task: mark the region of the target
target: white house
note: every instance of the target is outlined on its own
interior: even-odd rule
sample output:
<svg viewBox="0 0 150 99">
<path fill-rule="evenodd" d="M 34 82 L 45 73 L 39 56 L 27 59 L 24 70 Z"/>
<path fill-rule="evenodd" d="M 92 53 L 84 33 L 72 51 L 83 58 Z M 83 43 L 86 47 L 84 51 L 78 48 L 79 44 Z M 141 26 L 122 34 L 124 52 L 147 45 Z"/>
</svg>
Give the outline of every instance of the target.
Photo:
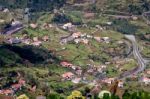
<svg viewBox="0 0 150 99">
<path fill-rule="evenodd" d="M 62 28 L 66 30 L 73 27 L 72 23 L 68 23 L 64 24 Z"/>
</svg>

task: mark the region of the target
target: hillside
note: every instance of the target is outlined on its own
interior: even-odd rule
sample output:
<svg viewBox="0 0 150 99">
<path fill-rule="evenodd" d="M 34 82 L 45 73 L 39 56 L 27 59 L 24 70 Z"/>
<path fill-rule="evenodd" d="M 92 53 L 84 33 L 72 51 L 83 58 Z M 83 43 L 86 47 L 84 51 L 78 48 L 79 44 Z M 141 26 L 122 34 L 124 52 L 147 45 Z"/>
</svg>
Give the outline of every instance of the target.
<svg viewBox="0 0 150 99">
<path fill-rule="evenodd" d="M 0 98 L 5 96 L 21 99 L 36 99 L 38 97 L 45 99 L 74 99 L 76 98 L 85 99 L 149 99 L 150 89 L 149 85 L 150 83 L 150 29 L 149 13 L 150 9 L 150 0 L 0 0 Z"/>
</svg>

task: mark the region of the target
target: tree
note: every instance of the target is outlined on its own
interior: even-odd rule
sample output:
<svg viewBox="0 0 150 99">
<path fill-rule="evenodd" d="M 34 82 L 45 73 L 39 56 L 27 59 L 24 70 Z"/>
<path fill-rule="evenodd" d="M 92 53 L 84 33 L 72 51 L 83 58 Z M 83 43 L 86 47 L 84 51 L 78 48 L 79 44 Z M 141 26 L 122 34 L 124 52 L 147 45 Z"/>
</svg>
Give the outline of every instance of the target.
<svg viewBox="0 0 150 99">
<path fill-rule="evenodd" d="M 47 99 L 65 99 L 63 97 L 59 97 L 61 96 L 57 94 L 52 94 L 48 95 Z"/>
<path fill-rule="evenodd" d="M 62 13 L 56 13 L 54 16 L 52 21 L 58 23 L 66 23 L 71 21 L 70 17 Z"/>
<path fill-rule="evenodd" d="M 29 99 L 29 97 L 24 94 L 19 96 L 15 99 Z"/>
<path fill-rule="evenodd" d="M 29 8 L 35 11 L 46 11 L 53 10 L 53 8 L 59 8 L 63 6 L 66 2 L 66 0 L 0 0 L 0 4 L 7 6 L 6 7 L 15 9 L 20 8 L 24 8 L 22 9 L 27 8 Z"/>
<path fill-rule="evenodd" d="M 85 97 L 81 95 L 83 94 L 79 91 L 76 91 L 76 90 L 72 92 L 71 95 L 66 98 L 69 99 L 85 99 Z"/>
<path fill-rule="evenodd" d="M 135 34 L 137 31 L 138 26 L 136 26 L 134 25 L 129 22 L 127 21 L 129 20 L 122 19 L 120 20 L 114 20 L 113 23 L 113 28 L 119 32 L 126 34 Z"/>
<path fill-rule="evenodd" d="M 108 91 L 104 90 L 100 92 L 98 96 L 100 99 L 104 98 L 105 99 L 110 99 L 111 93 Z"/>
</svg>

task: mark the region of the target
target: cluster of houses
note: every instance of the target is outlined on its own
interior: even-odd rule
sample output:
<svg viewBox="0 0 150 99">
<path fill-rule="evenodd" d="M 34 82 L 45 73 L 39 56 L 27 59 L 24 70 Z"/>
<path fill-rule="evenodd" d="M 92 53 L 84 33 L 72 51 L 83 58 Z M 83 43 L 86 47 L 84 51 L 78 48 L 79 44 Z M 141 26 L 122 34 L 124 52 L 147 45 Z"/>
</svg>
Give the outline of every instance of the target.
<svg viewBox="0 0 150 99">
<path fill-rule="evenodd" d="M 88 66 L 85 72 L 82 72 L 84 71 L 80 68 L 82 67 L 76 66 L 68 62 L 64 61 L 63 61 L 59 64 L 63 67 L 71 69 L 70 70 L 70 72 L 65 72 L 67 73 L 62 74 L 62 80 L 70 80 L 74 83 L 79 83 L 81 81 L 85 80 L 86 82 L 86 73 L 88 75 L 92 75 L 96 77 L 96 75 L 102 73 L 106 70 L 107 66 L 106 65 L 96 66 L 89 64 L 86 65 Z"/>
<path fill-rule="evenodd" d="M 32 23 L 28 25 L 30 26 L 29 27 L 33 29 L 39 28 L 40 26 L 40 29 L 44 29 L 42 30 L 49 29 L 55 27 L 54 25 L 47 23 L 43 23 L 43 24 L 39 26 L 39 24 Z"/>
<path fill-rule="evenodd" d="M 145 84 L 146 85 L 150 84 L 150 69 L 146 69 L 148 70 L 144 70 L 146 71 L 142 73 L 144 74 L 139 78 L 139 82 L 141 82 Z"/>
<path fill-rule="evenodd" d="M 143 75 L 138 76 L 140 75 L 134 75 L 130 76 L 131 79 L 139 82 L 139 83 L 143 83 L 145 85 L 149 85 L 150 83 L 150 75 L 149 77 L 150 73 L 150 70 L 146 70 L 146 71 L 141 74 Z"/>
<path fill-rule="evenodd" d="M 28 88 L 26 89 L 32 92 L 35 92 L 36 88 L 36 85 L 30 86 L 31 85 L 27 86 L 27 84 L 25 80 L 19 72 L 15 73 L 15 72 L 12 73 L 10 73 L 11 78 L 12 77 L 16 77 L 18 79 L 17 82 L 13 82 L 6 87 L 2 89 L 0 89 L 0 95 L 13 96 L 17 95 L 16 94 L 16 92 L 18 92 L 22 90 L 24 89 L 22 88 Z"/>
<path fill-rule="evenodd" d="M 101 82 L 107 84 L 107 85 L 111 85 L 112 83 L 116 81 L 116 78 L 103 78 L 105 79 L 101 80 Z M 122 80 L 117 80 L 118 82 L 118 87 L 123 88 L 124 86 L 124 81 Z"/>
<path fill-rule="evenodd" d="M 74 65 L 68 62 L 64 61 L 63 61 L 59 64 L 63 67 L 72 69 L 70 70 L 74 72 L 67 72 L 63 74 L 62 75 L 62 80 L 72 80 L 73 83 L 79 83 L 81 79 L 82 71 L 81 67 L 77 66 Z"/>
<path fill-rule="evenodd" d="M 65 61 L 64 61 L 60 63 L 60 65 L 67 68 L 71 68 L 71 69 L 75 71 L 73 72 L 67 72 L 63 74 L 62 75 L 62 79 L 65 80 L 69 80 L 73 82 L 74 83 L 78 83 L 84 80 L 83 73 L 80 67 L 77 66 L 77 67 L 70 63 Z M 89 65 L 87 70 L 86 73 L 89 74 L 95 75 L 97 73 L 101 73 L 108 67 L 104 65 L 98 67 L 90 65 Z M 100 80 L 100 84 L 101 83 L 105 84 L 110 85 L 117 79 L 115 78 L 111 78 L 105 77 L 105 78 Z M 118 83 L 118 87 L 120 87 L 120 88 L 124 87 L 124 81 L 123 80 L 119 80 Z"/>
<path fill-rule="evenodd" d="M 41 38 L 37 37 L 33 37 L 31 40 L 27 35 L 26 33 L 24 36 L 20 38 L 16 37 L 11 37 L 7 39 L 6 43 L 12 44 L 16 44 L 21 43 L 28 45 L 38 46 L 42 45 L 42 42 L 46 42 L 49 41 L 49 36 L 46 35 Z"/>
<path fill-rule="evenodd" d="M 62 79 L 65 80 L 69 80 L 73 82 L 74 83 L 84 82 L 84 77 L 86 81 L 86 75 L 84 74 L 89 74 L 94 76 L 95 75 L 99 73 L 101 73 L 105 72 L 106 68 L 107 70 L 107 65 L 96 66 L 89 64 L 87 66 L 86 72 L 82 72 L 84 71 L 80 68 L 82 67 L 76 66 L 68 62 L 64 61 L 63 61 L 59 64 L 63 67 L 72 69 L 69 71 L 71 72 L 67 72 L 63 74 L 62 75 Z M 129 78 L 135 78 L 139 80 L 139 82 L 141 82 L 147 85 L 150 84 L 150 78 L 147 76 L 150 75 L 150 70 L 147 70 L 143 76 L 139 77 L 135 75 L 134 75 Z M 109 85 L 108 86 L 112 84 L 115 80 L 116 82 L 116 78 L 115 77 L 113 78 L 104 77 L 104 78 L 97 80 L 101 82 L 99 83 L 105 84 Z M 121 64 L 125 64 L 127 62 L 131 61 L 131 59 L 124 59 L 126 60 L 122 60 L 114 61 L 114 64 L 119 64 L 117 65 L 118 67 L 119 70 Z M 124 80 L 118 80 L 118 87 L 123 88 L 125 83 Z"/>
<path fill-rule="evenodd" d="M 61 38 L 60 42 L 61 44 L 65 44 L 72 41 L 76 43 L 76 44 L 81 43 L 85 44 L 89 44 L 89 40 L 92 39 L 93 39 L 99 42 L 109 43 L 111 40 L 109 37 L 98 37 L 84 33 L 78 32 L 74 32 L 68 36 L 64 37 Z"/>
<path fill-rule="evenodd" d="M 49 36 L 46 35 L 40 38 L 41 37 L 35 37 L 31 38 L 27 35 L 29 34 L 24 33 L 26 34 L 23 34 L 23 36 L 19 38 L 20 37 L 7 37 L 6 43 L 12 44 L 16 44 L 21 43 L 28 45 L 38 46 L 42 45 L 42 42 L 46 42 L 49 41 Z M 11 27 L 12 29 L 12 31 L 10 31 L 11 29 L 10 28 L 5 30 L 3 33 L 4 34 L 11 34 L 15 31 L 14 30 L 16 31 L 16 29 L 19 30 L 18 26 L 22 26 L 22 24 L 18 21 L 12 21 Z M 31 23 L 29 26 L 33 29 L 37 28 L 38 26 L 38 24 Z M 46 29 L 46 28 L 50 27 L 54 27 L 50 24 L 46 24 L 45 22 L 42 27 Z M 15 29 L 13 28 L 16 27 Z"/>
<path fill-rule="evenodd" d="M 25 86 L 26 81 L 22 79 L 19 79 L 18 83 L 13 84 L 9 87 L 11 88 L 5 89 L 0 90 L 0 94 L 11 95 L 12 95 L 19 90 L 21 90 L 22 87 Z"/>
<path fill-rule="evenodd" d="M 106 65 L 95 66 L 95 65 L 88 64 L 87 71 L 88 74 L 95 75 L 99 73 L 101 73 L 105 71 L 107 67 Z"/>
</svg>

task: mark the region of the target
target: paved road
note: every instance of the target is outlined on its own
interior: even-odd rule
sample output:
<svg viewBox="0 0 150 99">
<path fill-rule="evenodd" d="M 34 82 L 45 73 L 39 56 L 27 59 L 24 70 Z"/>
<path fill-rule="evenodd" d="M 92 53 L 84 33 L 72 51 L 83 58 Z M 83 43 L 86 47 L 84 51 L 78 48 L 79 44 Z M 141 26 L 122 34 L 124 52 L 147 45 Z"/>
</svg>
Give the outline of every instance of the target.
<svg viewBox="0 0 150 99">
<path fill-rule="evenodd" d="M 145 69 L 147 62 L 148 61 L 144 59 L 141 55 L 139 51 L 139 48 L 134 35 L 126 35 L 124 36 L 132 42 L 133 49 L 133 53 L 134 57 L 137 61 L 139 66 L 130 71 L 128 71 L 124 73 L 119 77 L 120 79 L 128 77 L 134 74 L 136 74 L 143 71 Z"/>
<path fill-rule="evenodd" d="M 9 35 L 10 35 L 19 31 L 25 27 L 21 24 L 16 24 L 18 25 L 12 26 L 6 29 L 1 33 L 0 34 Z"/>
</svg>

